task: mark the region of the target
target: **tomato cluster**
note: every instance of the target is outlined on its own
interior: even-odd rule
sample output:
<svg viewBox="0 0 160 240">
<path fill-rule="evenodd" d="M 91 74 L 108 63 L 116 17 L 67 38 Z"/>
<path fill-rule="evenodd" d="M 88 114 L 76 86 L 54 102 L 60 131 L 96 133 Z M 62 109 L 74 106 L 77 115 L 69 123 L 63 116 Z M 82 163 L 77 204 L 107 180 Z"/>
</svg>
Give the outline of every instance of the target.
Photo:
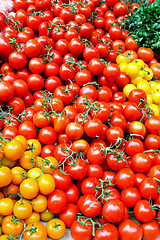
<svg viewBox="0 0 160 240">
<path fill-rule="evenodd" d="M 160 141 L 159 90 L 160 70 L 159 57 L 150 49 L 138 46 L 136 42 L 127 30 L 123 28 L 123 19 L 140 6 L 136 3 L 129 4 L 118 0 L 107 0 L 103 3 L 98 0 L 55 0 L 14 0 L 15 15 L 9 18 L 0 12 L 0 29 L 4 33 L 0 38 L 0 57 L 2 61 L 0 69 L 0 214 L 0 240 L 14 240 L 18 239 L 31 240 L 46 240 L 48 235 L 51 239 L 60 239 L 65 233 L 66 227 L 70 228 L 72 239 L 77 240 L 111 240 L 141 240 L 156 240 L 160 233 L 160 194 L 159 190 L 160 176 Z M 47 222 L 46 228 L 40 221 Z"/>
</svg>

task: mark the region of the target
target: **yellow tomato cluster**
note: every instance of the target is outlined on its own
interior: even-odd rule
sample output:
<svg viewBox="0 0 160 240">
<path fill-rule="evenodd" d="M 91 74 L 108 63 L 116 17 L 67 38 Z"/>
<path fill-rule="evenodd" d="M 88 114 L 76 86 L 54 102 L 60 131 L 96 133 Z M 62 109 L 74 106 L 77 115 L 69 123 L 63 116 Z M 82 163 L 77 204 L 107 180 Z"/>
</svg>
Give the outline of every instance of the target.
<svg viewBox="0 0 160 240">
<path fill-rule="evenodd" d="M 39 141 L 35 139 L 31 139 L 27 140 L 24 136 L 18 135 L 12 140 L 8 140 L 7 138 L 0 142 L 0 189 L 1 187 L 0 196 L 0 239 L 9 239 L 8 236 L 12 236 L 12 240 L 17 240 L 13 237 L 23 235 L 24 240 L 29 239 L 31 232 L 30 230 L 24 230 L 24 228 L 32 230 L 33 226 L 37 228 L 37 232 L 41 231 L 43 235 L 41 239 L 46 239 L 47 235 L 53 239 L 60 239 L 65 233 L 66 228 L 64 223 L 60 219 L 54 218 L 54 214 L 48 209 L 47 196 L 55 190 L 55 180 L 51 174 L 53 170 L 58 168 L 58 162 L 54 157 L 50 156 L 43 158 L 39 156 L 41 152 L 41 145 Z M 48 222 L 46 228 L 43 224 L 38 221 Z M 18 196 L 21 199 L 16 200 Z"/>
<path fill-rule="evenodd" d="M 135 89 L 143 89 L 146 94 L 149 108 L 152 109 L 156 116 L 160 116 L 160 83 L 159 83 L 154 80 L 152 80 L 153 78 L 153 71 L 147 66 L 143 60 L 139 59 L 135 59 L 134 61 L 130 62 L 129 58 L 123 54 L 119 54 L 121 55 L 118 55 L 116 61 L 120 68 L 120 71 L 123 72 L 127 73 L 131 80 L 131 83 L 127 84 L 123 89 L 123 91 L 126 97 L 128 97 L 130 92 Z"/>
</svg>

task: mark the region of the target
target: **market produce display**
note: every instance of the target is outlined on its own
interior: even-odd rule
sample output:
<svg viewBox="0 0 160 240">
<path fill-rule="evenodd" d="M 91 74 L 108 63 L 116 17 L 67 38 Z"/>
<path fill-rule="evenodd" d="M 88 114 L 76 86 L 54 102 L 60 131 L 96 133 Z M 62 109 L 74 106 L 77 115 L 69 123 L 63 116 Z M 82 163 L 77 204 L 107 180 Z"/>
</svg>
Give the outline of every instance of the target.
<svg viewBox="0 0 160 240">
<path fill-rule="evenodd" d="M 159 34 L 160 24 L 160 5 L 159 0 L 134 3 L 130 1 L 108 0 L 102 2 L 94 0 L 13 0 L 13 14 L 9 15 L 10 8 L 0 10 L 0 70 L 0 240 L 34 240 L 61 239 L 69 227 L 73 240 L 156 240 L 160 234 L 160 100 L 160 38 Z"/>
</svg>

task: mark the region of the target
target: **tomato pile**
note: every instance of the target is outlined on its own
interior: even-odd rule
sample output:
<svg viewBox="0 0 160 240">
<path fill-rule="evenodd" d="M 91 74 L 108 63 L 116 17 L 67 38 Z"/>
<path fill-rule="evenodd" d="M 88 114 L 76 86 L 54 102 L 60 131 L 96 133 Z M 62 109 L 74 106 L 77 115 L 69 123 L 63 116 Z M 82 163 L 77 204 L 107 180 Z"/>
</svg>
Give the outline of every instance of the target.
<svg viewBox="0 0 160 240">
<path fill-rule="evenodd" d="M 123 25 L 123 19 L 140 7 L 137 3 L 133 3 L 116 0 L 107 0 L 103 3 L 98 0 L 14 0 L 15 15 L 8 18 L 0 12 L 0 29 L 4 33 L 0 38 L 0 56 L 1 60 L 0 75 L 0 224 L 0 240 L 46 240 L 47 236 L 53 239 L 59 239 L 65 234 L 66 228 L 70 228 L 71 235 L 74 240 L 119 240 L 156 240 L 160 233 L 160 135 L 160 69 L 159 56 L 150 49 L 139 46 Z M 41 222 L 47 222 L 46 228 Z"/>
</svg>

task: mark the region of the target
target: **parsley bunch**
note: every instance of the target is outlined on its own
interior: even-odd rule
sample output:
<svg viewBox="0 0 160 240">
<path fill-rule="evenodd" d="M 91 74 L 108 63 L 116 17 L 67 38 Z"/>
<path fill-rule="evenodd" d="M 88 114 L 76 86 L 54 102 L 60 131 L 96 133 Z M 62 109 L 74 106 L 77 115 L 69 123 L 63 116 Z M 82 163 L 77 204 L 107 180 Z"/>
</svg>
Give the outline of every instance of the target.
<svg viewBox="0 0 160 240">
<path fill-rule="evenodd" d="M 148 5 L 146 4 L 142 4 L 140 8 L 135 9 L 135 10 L 131 15 L 127 15 L 125 20 L 123 20 L 123 26 L 127 26 L 128 30 L 139 46 L 147 47 L 152 49 L 155 53 L 160 53 L 160 0 L 156 0 L 153 4 Z"/>
</svg>

